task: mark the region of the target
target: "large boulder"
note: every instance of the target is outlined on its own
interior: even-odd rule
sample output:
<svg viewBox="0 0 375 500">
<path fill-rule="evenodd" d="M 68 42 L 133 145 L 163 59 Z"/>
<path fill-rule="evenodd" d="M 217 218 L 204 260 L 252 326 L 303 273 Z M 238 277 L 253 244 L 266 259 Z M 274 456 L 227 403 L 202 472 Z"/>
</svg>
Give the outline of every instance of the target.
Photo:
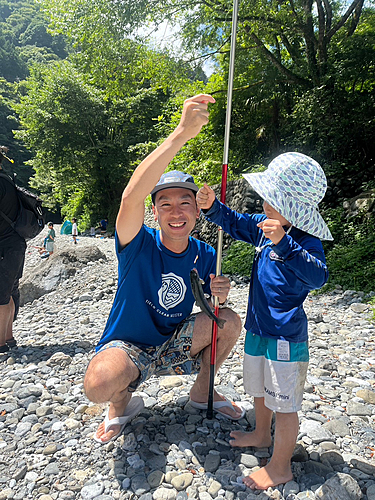
<svg viewBox="0 0 375 500">
<path fill-rule="evenodd" d="M 101 259 L 107 260 L 106 256 L 96 245 L 82 247 L 76 247 L 67 249 L 57 250 L 50 256 L 48 260 L 41 261 L 39 265 L 33 268 L 24 275 L 20 282 L 20 305 L 22 306 L 26 303 L 30 302 L 56 289 L 59 284 L 75 274 L 77 270 L 91 262 L 97 261 Z"/>
</svg>

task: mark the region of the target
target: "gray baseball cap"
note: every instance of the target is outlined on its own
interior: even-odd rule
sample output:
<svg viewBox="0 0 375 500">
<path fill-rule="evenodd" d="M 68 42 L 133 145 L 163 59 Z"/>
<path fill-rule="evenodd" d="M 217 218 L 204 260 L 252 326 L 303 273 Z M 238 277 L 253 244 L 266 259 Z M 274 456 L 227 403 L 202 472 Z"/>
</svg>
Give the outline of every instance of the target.
<svg viewBox="0 0 375 500">
<path fill-rule="evenodd" d="M 173 188 L 185 188 L 190 190 L 194 192 L 198 192 L 199 188 L 194 182 L 193 177 L 189 174 L 188 174 L 175 170 L 164 173 L 161 177 L 158 182 L 154 188 L 151 192 L 152 198 L 159 191 L 164 189 Z"/>
</svg>

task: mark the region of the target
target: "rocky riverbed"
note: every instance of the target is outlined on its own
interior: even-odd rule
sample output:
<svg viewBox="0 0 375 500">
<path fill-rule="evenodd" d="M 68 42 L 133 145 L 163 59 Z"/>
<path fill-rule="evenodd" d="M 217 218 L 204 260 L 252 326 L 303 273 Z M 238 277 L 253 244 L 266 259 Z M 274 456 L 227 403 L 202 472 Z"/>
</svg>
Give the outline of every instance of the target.
<svg viewBox="0 0 375 500">
<path fill-rule="evenodd" d="M 192 408 L 188 403 L 193 377 L 177 377 L 153 378 L 141 386 L 138 394 L 144 399 L 145 409 L 126 426 L 123 437 L 104 446 L 97 443 L 91 438 L 103 416 L 105 405 L 90 404 L 83 391 L 83 379 L 86 367 L 106 322 L 116 288 L 117 265 L 114 252 L 114 239 L 81 237 L 75 246 L 69 236 L 58 235 L 55 255 L 43 262 L 30 241 L 26 257 L 25 281 L 39 282 L 37 298 L 21 307 L 14 329 L 19 346 L 0 358 L 0 499 L 57 499 L 224 500 L 307 499 L 340 500 L 375 500 L 375 462 L 373 457 L 375 445 L 375 328 L 371 321 L 372 312 L 363 293 L 339 290 L 323 295 L 310 295 L 305 304 L 309 320 L 310 364 L 300 421 L 300 430 L 293 460 L 294 481 L 263 492 L 246 489 L 241 478 L 266 463 L 273 449 L 231 448 L 228 444 L 230 430 L 238 429 L 251 430 L 255 424 L 252 403 L 243 390 L 242 369 L 244 330 L 238 343 L 216 377 L 216 386 L 220 392 L 243 404 L 247 409 L 246 417 L 238 422 L 232 422 L 220 416 L 207 420 L 204 412 Z M 246 280 L 233 280 L 229 300 L 232 307 L 245 319 L 248 290 Z"/>
</svg>

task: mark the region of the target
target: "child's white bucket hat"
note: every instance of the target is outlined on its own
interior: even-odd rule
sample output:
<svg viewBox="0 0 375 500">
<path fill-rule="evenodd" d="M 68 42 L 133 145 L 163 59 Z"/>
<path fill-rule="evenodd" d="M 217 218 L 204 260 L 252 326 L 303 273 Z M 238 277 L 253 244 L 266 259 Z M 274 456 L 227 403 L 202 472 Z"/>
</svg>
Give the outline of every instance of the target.
<svg viewBox="0 0 375 500">
<path fill-rule="evenodd" d="M 258 194 L 295 227 L 323 240 L 333 240 L 331 233 L 319 212 L 318 205 L 323 198 L 327 188 L 327 181 L 323 169 L 315 160 L 303 154 L 295 152 L 289 152 L 277 156 L 269 165 L 266 171 L 259 173 L 242 174 L 244 177 Z"/>
</svg>

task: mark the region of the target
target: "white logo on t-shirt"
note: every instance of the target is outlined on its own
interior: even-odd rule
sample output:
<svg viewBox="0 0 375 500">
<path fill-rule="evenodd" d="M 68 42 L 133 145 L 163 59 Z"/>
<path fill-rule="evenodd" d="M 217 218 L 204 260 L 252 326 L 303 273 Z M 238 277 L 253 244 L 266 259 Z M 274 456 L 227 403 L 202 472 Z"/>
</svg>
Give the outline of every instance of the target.
<svg viewBox="0 0 375 500">
<path fill-rule="evenodd" d="M 181 277 L 177 276 L 173 273 L 166 274 L 162 274 L 162 285 L 158 292 L 159 302 L 164 309 L 168 310 L 176 306 L 181 303 L 184 299 L 186 292 L 187 288 L 184 281 Z"/>
</svg>

